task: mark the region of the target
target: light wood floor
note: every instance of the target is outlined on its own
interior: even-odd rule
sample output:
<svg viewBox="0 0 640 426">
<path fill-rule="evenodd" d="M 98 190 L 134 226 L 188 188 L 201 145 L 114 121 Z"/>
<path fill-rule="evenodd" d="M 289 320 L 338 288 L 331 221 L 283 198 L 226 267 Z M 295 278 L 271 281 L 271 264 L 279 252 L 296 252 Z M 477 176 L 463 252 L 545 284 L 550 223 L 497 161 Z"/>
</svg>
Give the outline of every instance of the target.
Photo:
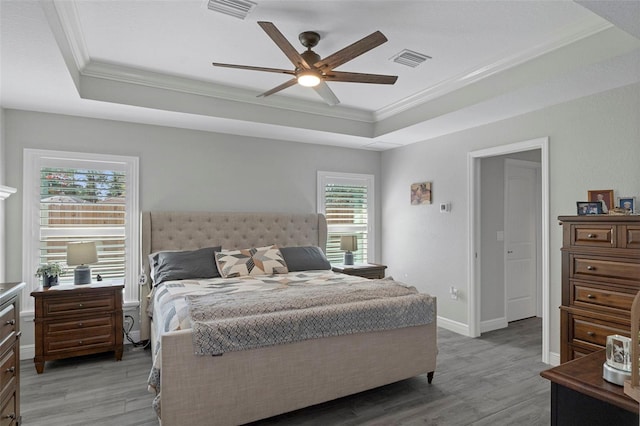
<svg viewBox="0 0 640 426">
<path fill-rule="evenodd" d="M 281 425 L 431 425 L 435 426 L 490 425 L 550 425 L 550 383 L 539 376 L 539 372 L 550 367 L 541 362 L 541 319 L 529 319 L 512 323 L 507 329 L 486 333 L 481 338 L 470 339 L 440 328 L 438 335 L 438 364 L 433 383 L 429 385 L 425 377 L 421 376 L 341 399 L 257 422 L 252 426 Z M 22 361 L 22 415 L 24 426 L 110 426 L 159 425 L 150 406 L 152 395 L 146 391 L 146 381 L 151 360 L 149 352 L 127 347 L 123 360 L 116 363 L 109 354 L 46 363 L 44 375 L 37 375 L 32 362 Z"/>
</svg>

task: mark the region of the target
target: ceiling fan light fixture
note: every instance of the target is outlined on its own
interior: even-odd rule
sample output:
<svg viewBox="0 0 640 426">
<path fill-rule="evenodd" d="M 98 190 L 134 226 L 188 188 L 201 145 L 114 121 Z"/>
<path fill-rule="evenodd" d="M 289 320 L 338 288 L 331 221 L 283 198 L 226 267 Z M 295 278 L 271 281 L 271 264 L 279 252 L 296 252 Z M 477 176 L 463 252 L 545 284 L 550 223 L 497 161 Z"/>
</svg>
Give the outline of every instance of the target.
<svg viewBox="0 0 640 426">
<path fill-rule="evenodd" d="M 321 79 L 318 74 L 312 71 L 306 71 L 298 74 L 297 79 L 299 85 L 306 87 L 314 87 L 320 84 Z"/>
</svg>

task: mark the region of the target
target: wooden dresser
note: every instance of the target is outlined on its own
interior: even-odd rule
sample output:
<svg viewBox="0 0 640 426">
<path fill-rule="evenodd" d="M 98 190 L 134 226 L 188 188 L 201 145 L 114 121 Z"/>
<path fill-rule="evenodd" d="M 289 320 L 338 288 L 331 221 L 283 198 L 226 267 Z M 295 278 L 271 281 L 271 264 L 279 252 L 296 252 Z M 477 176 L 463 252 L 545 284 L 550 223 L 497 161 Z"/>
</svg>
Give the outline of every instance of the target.
<svg viewBox="0 0 640 426">
<path fill-rule="evenodd" d="M 604 348 L 607 336 L 615 334 L 630 336 L 630 310 L 634 297 L 640 289 L 640 216 L 586 215 L 588 216 L 562 216 L 558 217 L 563 227 L 562 271 L 561 342 L 561 363 L 566 362 Z"/>
<path fill-rule="evenodd" d="M 19 352 L 20 348 L 19 342 L 21 333 L 19 329 L 20 295 L 26 283 L 0 283 L 0 425 L 5 426 L 19 425 L 21 421 L 20 410 L 20 373 L 19 364 L 20 356 Z"/>
<path fill-rule="evenodd" d="M 122 297 L 123 285 L 101 284 L 90 284 L 81 286 L 61 285 L 37 290 L 30 293 L 35 299 L 35 356 L 34 361 L 37 372 L 43 373 L 45 361 L 103 352 L 114 351 L 116 360 L 121 360 L 123 351 L 123 322 Z"/>
</svg>

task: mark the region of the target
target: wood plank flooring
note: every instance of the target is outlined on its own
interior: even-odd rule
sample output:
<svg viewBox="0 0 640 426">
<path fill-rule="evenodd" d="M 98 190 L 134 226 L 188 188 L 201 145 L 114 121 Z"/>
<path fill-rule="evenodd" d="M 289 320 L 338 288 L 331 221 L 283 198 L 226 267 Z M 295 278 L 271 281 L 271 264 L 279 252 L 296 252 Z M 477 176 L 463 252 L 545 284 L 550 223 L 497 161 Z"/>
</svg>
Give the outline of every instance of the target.
<svg viewBox="0 0 640 426">
<path fill-rule="evenodd" d="M 258 422 L 251 426 L 286 425 L 411 425 L 455 426 L 550 425 L 550 383 L 539 376 L 539 372 L 550 367 L 541 362 L 541 320 L 536 318 L 511 323 L 507 329 L 486 333 L 481 338 L 471 339 L 440 328 L 438 334 L 438 364 L 433 383 L 428 385 L 425 375 Z M 150 352 L 128 346 L 121 362 L 115 362 L 110 354 L 47 362 L 43 375 L 37 375 L 32 361 L 23 360 L 21 366 L 22 415 L 24 426 L 134 426 L 159 425 L 150 404 L 153 396 L 146 391 L 146 381 L 151 361 Z"/>
</svg>

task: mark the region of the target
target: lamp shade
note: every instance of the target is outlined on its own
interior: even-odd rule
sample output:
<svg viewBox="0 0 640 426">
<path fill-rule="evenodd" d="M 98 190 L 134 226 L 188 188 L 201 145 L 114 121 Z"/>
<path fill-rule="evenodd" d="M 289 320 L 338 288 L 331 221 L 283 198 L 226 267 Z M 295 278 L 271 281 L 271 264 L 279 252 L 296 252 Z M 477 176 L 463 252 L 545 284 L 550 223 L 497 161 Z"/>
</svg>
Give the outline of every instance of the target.
<svg viewBox="0 0 640 426">
<path fill-rule="evenodd" d="M 344 251 L 354 251 L 358 250 L 357 237 L 355 236 L 342 236 L 341 238 L 340 249 Z"/>
<path fill-rule="evenodd" d="M 74 242 L 72 243 L 68 243 L 67 248 L 67 264 L 70 266 L 92 264 L 98 261 L 97 251 L 95 242 Z"/>
</svg>

